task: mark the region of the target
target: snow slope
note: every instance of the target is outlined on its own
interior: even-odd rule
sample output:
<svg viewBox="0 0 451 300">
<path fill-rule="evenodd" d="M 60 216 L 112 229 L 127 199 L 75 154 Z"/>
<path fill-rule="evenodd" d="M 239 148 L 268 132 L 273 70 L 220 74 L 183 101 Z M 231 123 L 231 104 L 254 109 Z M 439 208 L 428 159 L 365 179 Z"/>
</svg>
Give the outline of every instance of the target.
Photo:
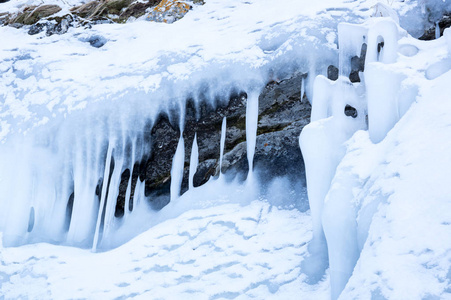
<svg viewBox="0 0 451 300">
<path fill-rule="evenodd" d="M 116 299 L 134 298 L 139 299 L 179 299 L 183 297 L 190 299 L 288 299 L 300 297 L 307 299 L 329 299 L 327 279 L 315 286 L 310 286 L 304 282 L 305 276 L 300 269 L 300 263 L 306 254 L 308 241 L 311 237 L 311 227 L 308 215 L 293 208 L 273 206 L 267 199 L 257 199 L 245 191 L 253 190 L 248 186 L 226 184 L 220 179 L 188 192 L 164 209 L 163 213 L 172 214 L 176 211 L 188 211 L 160 223 L 119 248 L 104 253 L 93 253 L 88 250 L 45 244 L 33 244 L 20 247 L 0 248 L 0 294 L 6 299 L 28 298 L 35 299 L 66 299 L 68 295 L 72 298 L 97 299 L 101 298 Z M 197 198 L 203 194 L 201 201 Z"/>
<path fill-rule="evenodd" d="M 450 89 L 451 72 L 449 71 L 433 81 L 422 82 L 422 88 L 416 102 L 380 144 L 371 144 L 367 132 L 359 132 L 349 141 L 348 151 L 337 172 L 350 172 L 358 176 L 360 182 L 364 183 L 362 187 L 353 191 L 354 195 L 361 195 L 357 200 L 362 199 L 362 207 L 377 205 L 377 210 L 369 226 L 368 236 L 353 274 L 340 299 L 383 297 L 390 299 L 451 299 L 451 186 L 449 182 L 451 175 L 451 122 L 449 117 L 451 114 Z M 357 218 L 364 219 L 364 209 Z"/>
</svg>

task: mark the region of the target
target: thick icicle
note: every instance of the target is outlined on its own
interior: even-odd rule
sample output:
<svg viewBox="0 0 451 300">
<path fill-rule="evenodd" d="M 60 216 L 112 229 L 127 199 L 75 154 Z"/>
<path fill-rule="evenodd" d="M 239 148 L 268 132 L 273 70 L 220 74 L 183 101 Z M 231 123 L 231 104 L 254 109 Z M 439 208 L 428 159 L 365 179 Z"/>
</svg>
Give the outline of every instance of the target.
<svg viewBox="0 0 451 300">
<path fill-rule="evenodd" d="M 199 161 L 199 153 L 197 141 L 197 133 L 195 133 L 192 146 L 190 159 L 189 176 L 189 188 L 190 190 L 194 188 L 193 179 L 197 169 Z"/>
<path fill-rule="evenodd" d="M 253 170 L 253 160 L 255 151 L 256 143 L 257 130 L 258 120 L 258 101 L 259 93 L 253 92 L 248 95 L 247 101 L 246 112 L 246 134 L 247 152 L 247 156 L 249 167 L 249 172 L 248 179 L 252 178 Z"/>
<path fill-rule="evenodd" d="M 223 118 L 223 119 L 221 131 L 220 148 L 220 152 L 219 171 L 219 176 L 221 176 L 222 164 L 224 153 L 225 142 L 226 136 L 226 117 Z"/>
<path fill-rule="evenodd" d="M 375 143 L 382 141 L 388 132 L 400 118 L 399 114 L 397 94 L 403 76 L 390 69 L 384 68 L 383 64 L 390 64 L 395 62 L 397 57 L 398 41 L 398 29 L 396 23 L 390 19 L 382 19 L 371 26 L 368 32 L 368 47 L 365 65 L 365 81 L 367 93 L 368 109 L 369 133 L 372 141 Z"/>
<path fill-rule="evenodd" d="M 435 39 L 439 39 L 440 37 L 440 26 L 438 20 L 435 25 Z"/>
<path fill-rule="evenodd" d="M 172 163 L 171 175 L 170 194 L 170 201 L 172 202 L 180 196 L 181 186 L 182 181 L 183 177 L 185 150 L 184 143 L 183 134 L 181 133 L 180 137 L 174 157 Z"/>
<path fill-rule="evenodd" d="M 105 172 L 104 172 L 102 188 L 101 195 L 101 199 L 100 206 L 98 212 L 96 226 L 92 248 L 92 250 L 94 253 L 97 249 L 101 227 L 101 224 L 103 220 L 104 210 L 106 198 L 106 194 L 108 190 L 108 181 L 110 172 L 110 168 L 112 157 L 113 147 L 112 149 L 111 143 L 108 148 L 107 157 L 105 164 Z"/>
</svg>

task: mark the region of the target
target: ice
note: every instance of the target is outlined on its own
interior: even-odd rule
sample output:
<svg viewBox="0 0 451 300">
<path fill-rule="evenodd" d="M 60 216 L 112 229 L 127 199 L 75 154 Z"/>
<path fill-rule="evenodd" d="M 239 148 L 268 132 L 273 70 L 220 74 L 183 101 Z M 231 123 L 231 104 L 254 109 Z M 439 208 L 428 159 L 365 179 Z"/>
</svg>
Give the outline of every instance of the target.
<svg viewBox="0 0 451 300">
<path fill-rule="evenodd" d="M 170 198 L 172 202 L 180 196 L 181 185 L 183 177 L 184 164 L 185 150 L 183 134 L 181 134 L 174 157 L 172 163 L 171 175 Z"/>
<path fill-rule="evenodd" d="M 246 137 L 247 157 L 249 165 L 249 177 L 251 177 L 253 173 L 253 161 L 255 150 L 257 133 L 258 117 L 258 103 L 259 91 L 254 91 L 249 94 L 247 99 L 246 108 Z"/>
<path fill-rule="evenodd" d="M 193 183 L 194 173 L 195 175 L 198 165 L 199 160 L 199 155 L 197 139 L 197 133 L 195 133 L 193 141 L 192 149 L 190 159 L 189 179 L 189 189 L 193 189 L 194 188 Z"/>
<path fill-rule="evenodd" d="M 220 147 L 220 155 L 219 166 L 220 176 L 222 173 L 222 164 L 224 153 L 225 142 L 226 136 L 227 118 L 225 117 L 224 116 L 221 128 L 221 132 Z"/>
<path fill-rule="evenodd" d="M 406 299 L 449 298 L 451 231 L 449 215 L 450 126 L 449 122 L 450 34 L 430 42 L 416 41 L 399 26 L 406 26 L 418 36 L 437 21 L 450 4 L 442 1 L 393 1 L 387 5 L 378 3 L 372 12 L 370 1 L 319 1 L 308 3 L 294 0 L 228 1 L 211 0 L 189 12 L 183 19 L 170 25 L 145 22 L 95 25 L 90 31 L 72 27 L 65 36 L 27 36 L 26 31 L 1 26 L 0 74 L 0 294 L 6 298 L 115 298 L 235 298 L 282 299 L 371 298 Z M 222 176 L 194 189 L 193 178 L 198 162 L 197 134 L 190 153 L 185 153 L 182 133 L 172 162 L 170 203 L 159 211 L 152 209 L 144 191 L 144 182 L 132 175 L 151 152 L 149 131 L 162 112 L 183 132 L 186 99 L 214 106 L 237 91 L 247 92 L 246 135 L 249 174 L 245 183 Z M 268 187 L 259 186 L 253 167 L 258 117 L 258 95 L 268 82 L 282 80 L 297 71 L 307 75 L 300 88 L 313 104 L 311 121 L 299 138 L 306 166 L 310 212 L 301 212 L 292 186 L 286 178 L 274 178 Z M 361 83 L 349 82 L 350 59 L 361 54 L 364 42 L 367 46 L 365 71 L 359 74 Z M 185 157 L 190 155 L 189 190 L 180 196 Z M 122 174 L 128 174 L 124 208 L 117 201 Z M 340 77 L 335 83 L 324 77 L 328 66 L 338 64 Z M 0 5 L 0 11 L 18 11 L 27 1 L 12 1 Z M 224 115 L 221 134 L 220 175 L 227 121 Z M 64 11 L 75 2 L 64 3 Z M 418 13 L 422 6 L 425 16 Z"/>
<path fill-rule="evenodd" d="M 398 40 L 399 36 L 397 24 L 390 19 L 381 19 L 368 30 L 368 45 L 365 64 L 365 82 L 367 91 L 368 105 L 368 119 L 370 136 L 373 142 L 380 142 L 399 119 L 400 119 L 397 102 L 397 93 L 403 76 L 392 71 L 385 69 L 383 64 L 390 64 L 395 62 L 397 58 Z"/>
<path fill-rule="evenodd" d="M 335 174 L 335 170 L 345 153 L 345 141 L 349 139 L 355 131 L 366 128 L 365 120 L 366 108 L 363 97 L 363 87 L 359 84 L 354 85 L 346 78 L 340 77 L 335 83 L 322 76 L 318 76 L 315 81 L 311 123 L 304 128 L 300 136 L 300 145 L 303 155 L 306 169 L 307 187 L 313 226 L 313 239 L 311 243 L 311 252 L 319 256 L 310 262 L 311 266 L 307 266 L 311 277 L 321 278 L 321 264 L 324 264 L 324 256 L 326 256 L 327 248 L 323 230 L 323 226 L 327 226 L 326 235 L 336 235 L 334 220 L 337 218 L 323 219 L 324 212 L 325 198 Z M 358 110 L 355 118 L 345 115 L 345 108 L 347 104 Z M 335 266 L 335 261 L 330 261 L 332 273 Z M 333 289 L 335 286 L 335 278 L 331 277 Z M 334 252 L 337 248 L 333 247 L 328 253 Z M 340 214 L 340 210 L 335 213 Z"/>
<path fill-rule="evenodd" d="M 96 227 L 92 249 L 95 252 L 97 248 L 99 240 L 99 237 L 102 233 L 104 229 L 100 226 L 104 226 L 106 213 L 105 210 L 107 198 L 107 193 L 110 183 L 111 178 L 110 177 L 110 167 L 112 163 L 112 148 L 110 145 L 108 148 L 106 164 L 105 165 L 104 179 L 102 187 L 101 196 L 100 206 L 98 212 Z"/>
<path fill-rule="evenodd" d="M 138 208 L 148 213 L 143 181 L 131 179 L 136 168 L 150 152 L 149 139 L 143 132 L 150 129 L 161 112 L 167 112 L 171 119 L 175 110 L 182 132 L 185 101 L 191 98 L 197 107 L 203 101 L 215 108 L 217 101 L 226 101 L 233 92 L 244 91 L 248 94 L 247 151 L 251 174 L 253 167 L 259 93 L 271 79 L 282 80 L 296 71 L 311 72 L 304 87 L 305 94 L 310 96 L 312 79 L 336 58 L 337 48 L 334 39 L 337 23 L 341 17 L 323 13 L 330 3 L 316 3 L 308 7 L 297 1 L 288 0 L 274 7 L 269 1 L 249 2 L 234 0 L 232 4 L 212 0 L 202 6 L 196 6 L 181 20 L 170 25 L 137 20 L 131 23 L 94 25 L 92 29 L 72 28 L 64 35 L 46 37 L 43 33 L 32 37 L 23 30 L 7 27 L 1 27 L 3 42 L 0 47 L 0 94 L 1 142 L 0 149 L 7 173 L 1 174 L 4 184 L 0 184 L 2 194 L 18 200 L 10 204 L 7 197 L 0 198 L 0 211 L 8 211 L 0 225 L 7 246 L 43 241 L 92 248 L 97 225 L 98 248 L 103 249 L 116 246 L 126 239 L 125 227 L 130 231 L 128 239 L 151 226 L 129 226 L 141 218 Z M 171 202 L 179 195 L 180 163 L 173 170 Z M 118 190 L 123 174 L 129 174 L 124 203 L 117 203 Z M 14 12 L 32 1 L 11 1 L 0 6 L 0 10 Z M 346 11 L 359 4 L 342 2 L 333 6 Z M 27 233 L 31 206 L 34 210 L 35 221 L 31 232 Z M 56 1 L 65 11 L 77 3 Z M 114 167 L 108 165 L 107 154 L 110 146 Z M 363 11 L 351 16 L 358 20 L 369 13 Z M 45 199 L 31 203 L 30 193 L 34 198 Z M 20 152 L 21 162 L 17 164 L 8 162 L 17 160 Z M 102 42 L 100 47 L 94 47 L 97 41 Z M 182 157 L 178 151 L 175 158 Z M 109 166 L 111 173 L 105 173 Z"/>
<path fill-rule="evenodd" d="M 311 123 L 304 128 L 300 137 L 300 145 L 305 159 L 308 193 L 313 225 L 313 238 L 309 246 L 310 257 L 321 256 L 321 251 L 328 250 L 332 299 L 369 298 L 381 297 L 386 298 L 416 298 L 448 296 L 449 284 L 441 284 L 449 267 L 440 253 L 445 242 L 450 249 L 451 241 L 438 239 L 424 240 L 434 254 L 423 256 L 421 250 L 405 258 L 406 268 L 395 261 L 398 255 L 404 258 L 405 249 L 421 248 L 426 246 L 415 241 L 414 219 L 406 216 L 412 211 L 424 226 L 436 226 L 423 224 L 428 221 L 413 211 L 422 211 L 422 201 L 429 198 L 428 183 L 419 183 L 424 179 L 421 169 L 433 169 L 430 164 L 424 166 L 421 157 L 435 151 L 431 136 L 423 137 L 414 128 L 429 118 L 421 115 L 425 110 L 412 104 L 425 97 L 441 98 L 435 84 L 429 85 L 427 81 L 449 78 L 449 51 L 443 51 L 447 44 L 443 39 L 429 44 L 420 43 L 408 36 L 396 23 L 396 18 L 385 18 L 382 13 L 382 18 L 372 19 L 361 25 L 340 24 L 339 28 L 340 54 L 340 68 L 357 55 L 362 42 L 367 43 L 365 70 L 362 76 L 363 82 L 351 84 L 342 76 L 349 74 L 349 67 L 340 71 L 341 76 L 335 83 L 322 76 L 317 77 L 314 84 Z M 362 117 L 359 121 L 343 117 L 344 103 L 357 109 L 357 115 Z M 305 260 L 304 268 L 310 276 L 321 270 L 316 260 L 316 270 L 311 271 L 312 261 Z M 437 195 L 436 210 L 448 206 L 449 201 Z M 422 265 L 429 271 L 418 271 L 423 260 L 432 259 L 440 264 Z M 407 288 L 415 280 L 419 286 L 406 292 L 397 292 Z M 396 268 L 402 268 L 406 278 L 412 277 L 412 272 L 416 278 L 402 279 Z M 435 184 L 440 185 L 441 179 L 431 177 L 425 181 L 433 180 Z M 434 279 L 428 275 L 442 272 L 439 279 Z M 442 136 L 436 140 L 436 146 L 448 138 Z M 361 131 L 366 129 L 366 113 L 369 121 L 368 132 Z M 387 241 L 385 245 L 384 254 L 377 250 Z M 430 282 L 431 286 L 423 287 L 422 280 Z M 408 245 L 400 241 L 405 238 L 411 239 Z M 387 228 L 393 231 L 391 236 L 385 235 Z M 438 135 L 447 134 L 449 130 L 440 130 Z M 442 109 L 447 110 L 448 103 L 442 102 Z M 410 205 L 411 199 L 417 199 L 418 203 Z M 441 212 L 431 213 L 441 219 Z M 427 272 L 423 278 L 416 272 Z M 432 147 L 424 152 L 418 148 Z M 415 187 L 406 184 L 410 179 Z M 385 260 L 384 255 L 390 256 L 392 260 Z M 394 246 L 398 240 L 399 251 Z M 368 263 L 374 259 L 380 263 Z M 373 230 L 378 232 L 372 237 Z M 357 101 L 348 101 L 354 97 Z"/>
</svg>

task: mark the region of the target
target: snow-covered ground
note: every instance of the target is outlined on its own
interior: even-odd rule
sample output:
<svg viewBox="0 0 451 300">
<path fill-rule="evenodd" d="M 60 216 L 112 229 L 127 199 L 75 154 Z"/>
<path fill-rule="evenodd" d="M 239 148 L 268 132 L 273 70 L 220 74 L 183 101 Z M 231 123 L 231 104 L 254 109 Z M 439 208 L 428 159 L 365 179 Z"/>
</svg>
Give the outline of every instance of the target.
<svg viewBox="0 0 451 300">
<path fill-rule="evenodd" d="M 300 265 L 306 254 L 308 243 L 311 237 L 311 226 L 309 215 L 294 208 L 272 205 L 268 199 L 254 198 L 247 192 L 252 189 L 248 186 L 229 184 L 220 180 L 210 182 L 206 185 L 187 193 L 164 209 L 163 213 L 170 214 L 186 211 L 180 215 L 162 222 L 120 247 L 107 252 L 97 253 L 76 248 L 43 244 L 36 244 L 1 249 L 0 256 L 2 263 L 0 269 L 0 294 L 6 299 L 28 298 L 35 299 L 64 299 L 69 298 L 104 299 L 182 299 L 291 299 L 299 297 L 306 299 L 329 299 L 327 277 L 314 287 L 306 284 Z"/>
</svg>

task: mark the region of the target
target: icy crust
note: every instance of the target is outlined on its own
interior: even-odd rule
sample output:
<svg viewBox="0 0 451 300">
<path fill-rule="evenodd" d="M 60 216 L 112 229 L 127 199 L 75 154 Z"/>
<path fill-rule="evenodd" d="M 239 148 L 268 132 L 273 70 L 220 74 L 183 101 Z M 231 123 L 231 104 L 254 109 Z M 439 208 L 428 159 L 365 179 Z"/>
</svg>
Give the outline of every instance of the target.
<svg viewBox="0 0 451 300">
<path fill-rule="evenodd" d="M 208 183 L 195 193 L 186 193 L 175 203 L 171 203 L 170 212 L 184 212 L 159 224 L 120 247 L 104 253 L 95 253 L 75 248 L 45 244 L 28 245 L 16 248 L 0 248 L 2 263 L 0 270 L 0 294 L 6 298 L 32 298 L 49 299 L 76 298 L 122 298 L 135 297 L 139 299 L 178 299 L 182 298 L 209 299 L 231 298 L 238 299 L 289 299 L 300 297 L 307 299 L 329 299 L 327 276 L 319 285 L 311 286 L 304 282 L 305 276 L 300 268 L 300 264 L 307 251 L 306 245 L 311 237 L 311 227 L 308 214 L 300 213 L 297 209 L 279 208 L 264 199 L 257 200 L 248 194 L 248 188 L 223 182 Z M 191 210 L 187 212 L 182 208 L 192 206 Z M 229 191 L 228 195 L 215 193 Z M 202 202 L 197 198 L 203 194 Z"/>
</svg>

